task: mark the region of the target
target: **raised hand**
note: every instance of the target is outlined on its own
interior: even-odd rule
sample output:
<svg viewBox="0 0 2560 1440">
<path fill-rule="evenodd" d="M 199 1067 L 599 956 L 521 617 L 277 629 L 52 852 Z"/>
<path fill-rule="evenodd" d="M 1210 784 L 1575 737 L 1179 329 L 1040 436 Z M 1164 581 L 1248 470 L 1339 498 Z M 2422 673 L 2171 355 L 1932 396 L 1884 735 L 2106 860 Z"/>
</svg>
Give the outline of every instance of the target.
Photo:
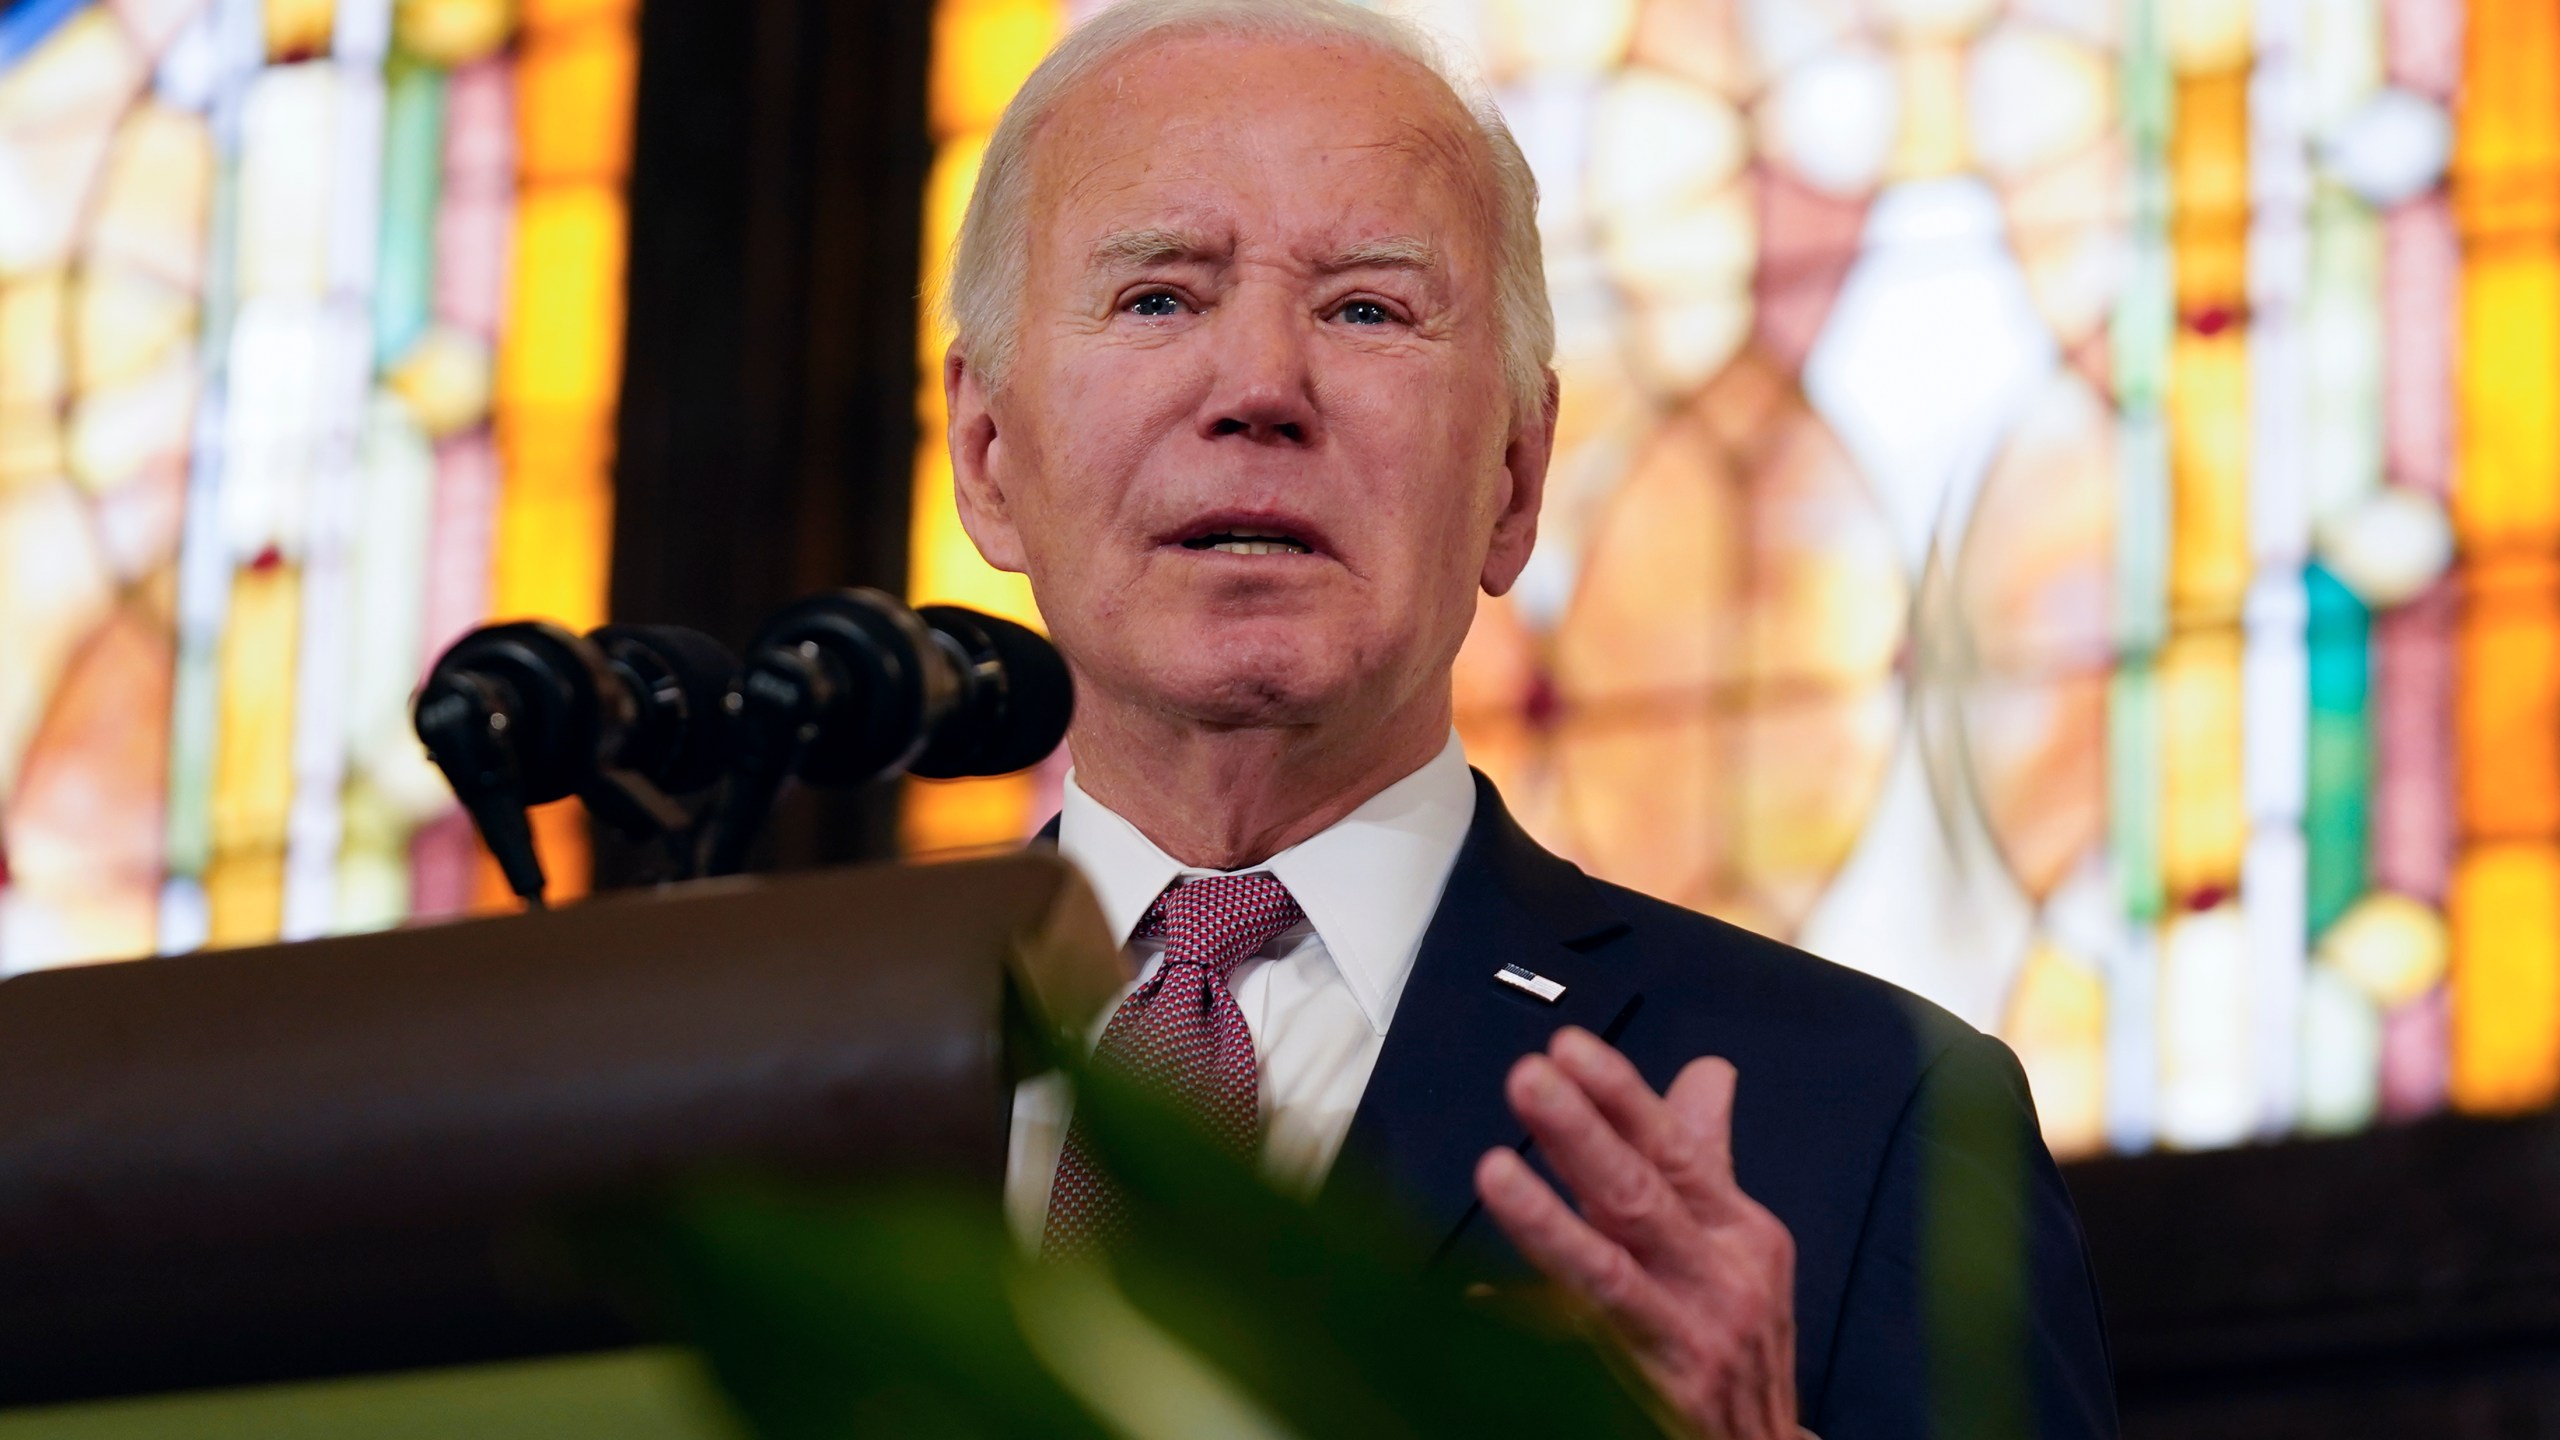
<svg viewBox="0 0 2560 1440">
<path fill-rule="evenodd" d="M 1730 1132 L 1737 1071 L 1720 1057 L 1687 1064 L 1665 1095 L 1656 1095 L 1625 1056 L 1587 1031 L 1570 1026 L 1554 1036 L 1546 1053 L 1525 1056 L 1506 1077 L 1506 1098 L 1580 1206 L 1579 1215 L 1514 1150 L 1497 1148 L 1480 1159 L 1474 1180 L 1487 1208 L 1524 1257 L 1602 1316 L 1676 1413 L 1712 1440 L 1797 1440 L 1792 1238 L 1782 1222 L 1738 1188 L 1731 1161 Z"/>
</svg>

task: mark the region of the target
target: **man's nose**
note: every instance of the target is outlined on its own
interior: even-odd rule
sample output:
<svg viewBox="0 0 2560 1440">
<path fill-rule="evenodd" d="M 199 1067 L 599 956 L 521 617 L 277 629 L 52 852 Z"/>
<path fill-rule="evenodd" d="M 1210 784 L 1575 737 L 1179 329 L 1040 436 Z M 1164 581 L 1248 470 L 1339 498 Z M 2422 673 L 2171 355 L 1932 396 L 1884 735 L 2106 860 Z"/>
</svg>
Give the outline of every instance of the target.
<svg viewBox="0 0 2560 1440">
<path fill-rule="evenodd" d="M 1290 305 L 1259 297 L 1244 300 L 1224 309 L 1213 353 L 1213 382 L 1200 413 L 1202 434 L 1211 438 L 1237 436 L 1253 442 L 1299 445 L 1311 443 L 1317 438 L 1319 415 L 1314 401 L 1307 320 Z"/>
</svg>

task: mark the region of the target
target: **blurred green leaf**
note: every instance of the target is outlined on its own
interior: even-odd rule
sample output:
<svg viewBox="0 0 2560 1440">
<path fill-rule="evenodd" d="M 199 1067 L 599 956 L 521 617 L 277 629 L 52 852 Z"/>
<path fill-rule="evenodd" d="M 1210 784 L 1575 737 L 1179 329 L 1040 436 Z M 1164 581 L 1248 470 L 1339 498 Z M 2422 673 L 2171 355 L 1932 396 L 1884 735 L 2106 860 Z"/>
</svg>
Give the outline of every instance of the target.
<svg viewBox="0 0 2560 1440">
<path fill-rule="evenodd" d="M 1509 1436 L 1661 1437 L 1639 1389 L 1560 1313 L 1512 1298 L 1497 1307 L 1426 1271 L 1426 1244 L 1387 1205 L 1343 1185 L 1314 1205 L 1283 1194 L 1222 1150 L 1164 1099 L 1109 1072 L 1080 1073 L 1078 1109 L 1100 1161 L 1124 1186 L 1133 1226 L 1108 1263 L 1048 1264 L 1020 1254 L 994 1196 L 928 1188 L 844 1190 L 740 1180 L 699 1184 L 610 1226 L 616 1269 L 638 1276 L 702 1353 L 748 1423 L 769 1440 L 875 1435 L 1049 1440 L 1053 1437 Z"/>
</svg>

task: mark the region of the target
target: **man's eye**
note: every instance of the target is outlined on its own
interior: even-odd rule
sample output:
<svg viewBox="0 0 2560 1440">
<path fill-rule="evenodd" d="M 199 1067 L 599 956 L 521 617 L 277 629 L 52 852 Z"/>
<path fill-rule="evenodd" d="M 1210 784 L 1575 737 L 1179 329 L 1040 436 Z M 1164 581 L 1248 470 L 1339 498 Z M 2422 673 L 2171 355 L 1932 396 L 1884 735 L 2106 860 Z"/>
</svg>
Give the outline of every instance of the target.
<svg viewBox="0 0 2560 1440">
<path fill-rule="evenodd" d="M 1390 321 L 1391 315 L 1380 303 L 1368 300 L 1355 300 L 1345 303 L 1338 312 L 1339 317 L 1348 323 L 1356 325 L 1383 325 Z"/>
<path fill-rule="evenodd" d="M 1156 318 L 1169 316 L 1179 313 L 1182 305 L 1177 298 L 1167 292 L 1153 292 L 1140 297 L 1130 303 L 1129 308 L 1132 313 L 1145 317 Z"/>
</svg>

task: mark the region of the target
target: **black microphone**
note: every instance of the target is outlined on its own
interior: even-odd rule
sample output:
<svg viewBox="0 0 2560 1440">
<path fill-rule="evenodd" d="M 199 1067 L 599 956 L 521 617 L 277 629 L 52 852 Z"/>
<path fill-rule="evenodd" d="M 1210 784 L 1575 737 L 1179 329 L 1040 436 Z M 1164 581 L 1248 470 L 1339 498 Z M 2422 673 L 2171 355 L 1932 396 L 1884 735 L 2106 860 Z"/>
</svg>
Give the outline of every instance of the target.
<svg viewBox="0 0 2560 1440">
<path fill-rule="evenodd" d="M 619 766 L 647 777 L 672 795 L 699 791 L 721 779 L 729 756 L 730 716 L 725 702 L 740 669 L 736 654 L 703 632 L 671 625 L 609 624 L 588 635 L 637 702 L 637 720 L 620 748 Z"/>
<path fill-rule="evenodd" d="M 931 607 L 921 614 L 876 589 L 848 589 L 807 597 L 776 614 L 751 646 L 730 699 L 733 715 L 732 778 L 705 831 L 703 870 L 713 875 L 735 873 L 786 778 L 822 785 L 857 785 L 904 768 L 932 778 L 1004 773 L 1038 761 L 1062 739 L 1072 708 L 1072 689 L 1063 663 L 1046 640 L 1024 627 L 956 607 Z"/>
<path fill-rule="evenodd" d="M 961 697 L 935 730 L 921 754 L 907 766 L 908 773 L 930 780 L 1007 774 L 1039 763 L 1061 743 L 1073 715 L 1073 686 L 1062 656 L 1045 637 L 1020 624 L 958 606 L 923 606 L 917 612 L 935 638 L 958 662 Z"/>
<path fill-rule="evenodd" d="M 671 626 L 607 626 L 586 639 L 545 621 L 515 621 L 479 627 L 451 646 L 433 665 L 412 709 L 416 732 L 471 817 L 516 895 L 539 907 L 546 884 L 525 811 L 575 793 L 601 818 L 635 837 L 682 830 L 691 819 L 665 792 L 698 789 L 719 776 L 726 740 L 725 695 L 736 664 L 715 640 Z"/>
<path fill-rule="evenodd" d="M 525 814 L 529 806 L 563 798 L 576 789 L 591 765 L 596 738 L 607 727 L 618 732 L 630 723 L 632 710 L 598 649 L 560 627 L 536 620 L 479 627 L 448 648 L 431 669 L 412 707 L 415 730 L 477 827 L 515 894 L 539 907 L 546 883 Z"/>
</svg>

